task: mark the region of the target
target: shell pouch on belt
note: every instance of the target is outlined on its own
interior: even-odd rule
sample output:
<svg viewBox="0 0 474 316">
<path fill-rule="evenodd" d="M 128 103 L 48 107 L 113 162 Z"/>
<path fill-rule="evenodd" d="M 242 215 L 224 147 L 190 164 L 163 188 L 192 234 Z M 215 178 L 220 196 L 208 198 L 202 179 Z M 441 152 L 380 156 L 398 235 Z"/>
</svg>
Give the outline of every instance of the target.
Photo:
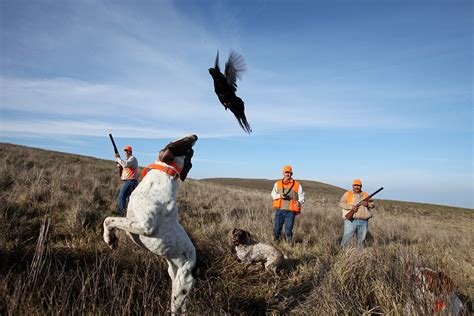
<svg viewBox="0 0 474 316">
<path fill-rule="evenodd" d="M 273 208 L 275 208 L 280 209 L 282 204 L 282 199 L 280 198 L 281 199 L 277 199 L 273 200 Z"/>
<path fill-rule="evenodd" d="M 301 210 L 301 203 L 297 203 L 298 201 L 292 199 L 289 203 L 290 203 L 290 205 L 289 210 L 293 211 L 299 214 Z M 277 200 L 273 200 L 273 208 L 275 208 L 280 209 L 282 206 L 282 199 L 275 199 Z"/>
</svg>

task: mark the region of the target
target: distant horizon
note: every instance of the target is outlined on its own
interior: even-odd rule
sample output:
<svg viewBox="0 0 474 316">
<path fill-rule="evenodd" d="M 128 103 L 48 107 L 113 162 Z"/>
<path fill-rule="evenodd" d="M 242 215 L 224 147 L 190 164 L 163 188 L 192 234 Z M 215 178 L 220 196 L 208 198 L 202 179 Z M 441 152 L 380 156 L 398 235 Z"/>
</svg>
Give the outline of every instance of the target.
<svg viewBox="0 0 474 316">
<path fill-rule="evenodd" d="M 0 144 L 8 144 L 16 146 L 21 146 L 33 149 L 37 149 L 41 150 L 57 152 L 63 154 L 68 154 L 81 156 L 87 158 L 93 158 L 106 161 L 110 160 L 111 164 L 115 163 L 113 160 L 105 158 L 91 156 L 78 153 L 67 152 L 58 150 L 52 150 L 43 148 L 20 144 L 5 142 L 0 142 Z M 432 205 L 448 207 L 459 208 L 466 209 L 474 211 L 474 208 L 467 207 L 454 205 L 433 203 L 426 201 L 413 201 L 396 199 L 384 198 L 380 198 L 376 197 L 373 199 L 378 200 L 393 201 L 397 202 L 410 203 L 428 204 Z M 192 176 L 192 168 L 188 177 L 188 178 L 194 180 L 201 180 L 224 179 L 251 180 L 258 180 L 275 181 L 279 179 L 278 177 L 274 178 L 262 178 L 240 177 L 212 177 L 196 178 Z M 296 180 L 301 181 L 316 182 L 331 186 L 343 190 L 348 190 L 348 188 L 341 187 L 333 184 L 320 181 L 312 179 L 299 178 Z M 147 166 L 139 164 L 139 167 L 143 168 Z M 362 191 L 367 191 L 364 187 Z M 269 188 L 269 192 L 272 190 Z M 387 191 L 384 187 L 385 192 Z"/>
</svg>

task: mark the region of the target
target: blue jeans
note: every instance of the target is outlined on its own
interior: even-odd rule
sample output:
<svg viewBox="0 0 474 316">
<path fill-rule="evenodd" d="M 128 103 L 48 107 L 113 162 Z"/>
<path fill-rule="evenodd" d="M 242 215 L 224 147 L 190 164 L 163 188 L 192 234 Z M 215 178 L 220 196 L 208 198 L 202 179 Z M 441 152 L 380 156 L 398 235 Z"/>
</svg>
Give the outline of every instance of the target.
<svg viewBox="0 0 474 316">
<path fill-rule="evenodd" d="M 128 203 L 128 200 L 131 194 L 135 188 L 138 184 L 138 180 L 124 180 L 121 187 L 118 198 L 118 211 L 121 216 L 126 216 L 126 211 Z"/>
<path fill-rule="evenodd" d="M 344 232 L 343 237 L 341 242 L 341 246 L 345 247 L 349 240 L 356 231 L 357 231 L 357 247 L 359 248 L 363 248 L 364 246 L 363 244 L 365 239 L 368 227 L 368 220 L 360 219 L 353 219 L 352 221 L 345 219 L 344 222 Z"/>
<path fill-rule="evenodd" d="M 293 230 L 294 221 L 295 217 L 295 212 L 293 212 L 288 210 L 276 209 L 275 211 L 274 232 L 273 230 L 275 239 L 279 239 L 280 237 L 283 226 L 284 223 L 285 225 L 285 235 L 287 240 L 290 241 L 292 238 L 293 234 L 292 230 Z"/>
</svg>

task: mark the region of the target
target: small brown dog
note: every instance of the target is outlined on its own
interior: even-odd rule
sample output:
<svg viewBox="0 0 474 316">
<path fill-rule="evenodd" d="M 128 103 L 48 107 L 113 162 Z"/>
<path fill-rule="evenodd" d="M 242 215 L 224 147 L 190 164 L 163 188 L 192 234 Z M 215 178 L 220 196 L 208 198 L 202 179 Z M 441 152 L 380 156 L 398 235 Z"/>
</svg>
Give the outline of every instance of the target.
<svg viewBox="0 0 474 316">
<path fill-rule="evenodd" d="M 273 273 L 278 277 L 277 270 L 278 268 L 286 257 L 277 248 L 272 245 L 257 242 L 251 239 L 250 233 L 244 230 L 235 228 L 232 232 L 232 244 L 234 245 L 237 256 L 242 262 L 249 263 L 260 262 L 264 263 L 266 270 Z"/>
</svg>

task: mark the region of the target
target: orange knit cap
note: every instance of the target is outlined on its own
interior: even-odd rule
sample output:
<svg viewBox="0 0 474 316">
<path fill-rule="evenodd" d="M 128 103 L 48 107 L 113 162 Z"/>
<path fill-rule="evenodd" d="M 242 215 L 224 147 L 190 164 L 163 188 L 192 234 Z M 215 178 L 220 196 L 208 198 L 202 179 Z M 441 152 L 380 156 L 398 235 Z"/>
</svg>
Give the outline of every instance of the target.
<svg viewBox="0 0 474 316">
<path fill-rule="evenodd" d="M 132 147 L 128 145 L 124 147 L 124 150 L 131 152 L 132 152 Z"/>
<path fill-rule="evenodd" d="M 360 185 L 361 187 L 362 184 L 360 179 L 355 179 L 352 184 L 353 185 Z"/>
<path fill-rule="evenodd" d="M 292 171 L 292 167 L 289 165 L 287 165 L 283 167 L 283 172 L 289 172 L 293 173 Z"/>
</svg>

